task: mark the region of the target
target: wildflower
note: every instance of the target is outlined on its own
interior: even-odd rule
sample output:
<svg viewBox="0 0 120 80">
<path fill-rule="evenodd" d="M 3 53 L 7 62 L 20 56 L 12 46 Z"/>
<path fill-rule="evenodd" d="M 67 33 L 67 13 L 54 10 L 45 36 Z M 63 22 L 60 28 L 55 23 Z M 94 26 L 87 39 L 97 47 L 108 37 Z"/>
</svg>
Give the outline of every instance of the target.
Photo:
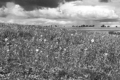
<svg viewBox="0 0 120 80">
<path fill-rule="evenodd" d="M 94 39 L 91 39 L 92 44 L 94 41 Z"/>
</svg>

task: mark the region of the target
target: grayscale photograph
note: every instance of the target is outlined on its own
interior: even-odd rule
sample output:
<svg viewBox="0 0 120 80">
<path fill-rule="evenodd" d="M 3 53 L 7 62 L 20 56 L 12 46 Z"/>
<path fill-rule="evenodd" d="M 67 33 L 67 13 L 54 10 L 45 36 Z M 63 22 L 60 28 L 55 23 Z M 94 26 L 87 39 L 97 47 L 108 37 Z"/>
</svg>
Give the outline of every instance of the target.
<svg viewBox="0 0 120 80">
<path fill-rule="evenodd" d="M 0 0 L 0 80 L 120 80 L 120 0 Z"/>
</svg>

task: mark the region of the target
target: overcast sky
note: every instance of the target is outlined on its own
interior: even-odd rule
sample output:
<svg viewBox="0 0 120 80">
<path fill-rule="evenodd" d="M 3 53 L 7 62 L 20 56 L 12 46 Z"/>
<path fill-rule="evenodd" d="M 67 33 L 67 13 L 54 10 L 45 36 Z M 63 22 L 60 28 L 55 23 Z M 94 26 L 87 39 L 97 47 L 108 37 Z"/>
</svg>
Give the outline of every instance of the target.
<svg viewBox="0 0 120 80">
<path fill-rule="evenodd" d="M 108 22 L 118 22 L 120 15 L 120 10 L 119 8 L 120 0 L 0 0 L 0 21 L 3 22 L 15 23 L 30 24 L 39 24 L 44 25 L 49 24 L 47 25 L 52 24 L 69 25 L 73 25 L 88 24 L 100 24 L 98 23 L 103 21 Z"/>
</svg>

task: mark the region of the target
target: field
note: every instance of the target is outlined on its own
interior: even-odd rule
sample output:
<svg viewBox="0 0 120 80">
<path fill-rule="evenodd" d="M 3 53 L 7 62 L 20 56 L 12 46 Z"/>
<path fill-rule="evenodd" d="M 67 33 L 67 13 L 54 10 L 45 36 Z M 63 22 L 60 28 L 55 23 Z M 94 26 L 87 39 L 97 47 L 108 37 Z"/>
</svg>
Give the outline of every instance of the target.
<svg viewBox="0 0 120 80">
<path fill-rule="evenodd" d="M 42 26 L 28 25 L 6 24 L 1 23 L 0 26 L 0 80 L 119 80 L 120 76 L 120 35 L 112 34 L 111 35 L 109 31 L 90 31 L 72 30 L 65 28 L 44 27 Z"/>
</svg>

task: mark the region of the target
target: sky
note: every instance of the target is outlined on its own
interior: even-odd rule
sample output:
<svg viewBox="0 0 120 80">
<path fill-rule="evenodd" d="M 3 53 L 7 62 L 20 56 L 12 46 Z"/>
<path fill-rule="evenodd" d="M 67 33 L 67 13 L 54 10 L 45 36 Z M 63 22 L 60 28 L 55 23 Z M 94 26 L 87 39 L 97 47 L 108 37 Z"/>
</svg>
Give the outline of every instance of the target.
<svg viewBox="0 0 120 80">
<path fill-rule="evenodd" d="M 0 0 L 0 22 L 11 23 L 27 24 L 31 24 L 50 25 L 64 25 L 71 26 L 71 25 L 92 24 L 98 25 L 104 22 L 111 24 L 119 24 L 120 12 L 119 6 L 120 2 L 120 0 Z"/>
</svg>

